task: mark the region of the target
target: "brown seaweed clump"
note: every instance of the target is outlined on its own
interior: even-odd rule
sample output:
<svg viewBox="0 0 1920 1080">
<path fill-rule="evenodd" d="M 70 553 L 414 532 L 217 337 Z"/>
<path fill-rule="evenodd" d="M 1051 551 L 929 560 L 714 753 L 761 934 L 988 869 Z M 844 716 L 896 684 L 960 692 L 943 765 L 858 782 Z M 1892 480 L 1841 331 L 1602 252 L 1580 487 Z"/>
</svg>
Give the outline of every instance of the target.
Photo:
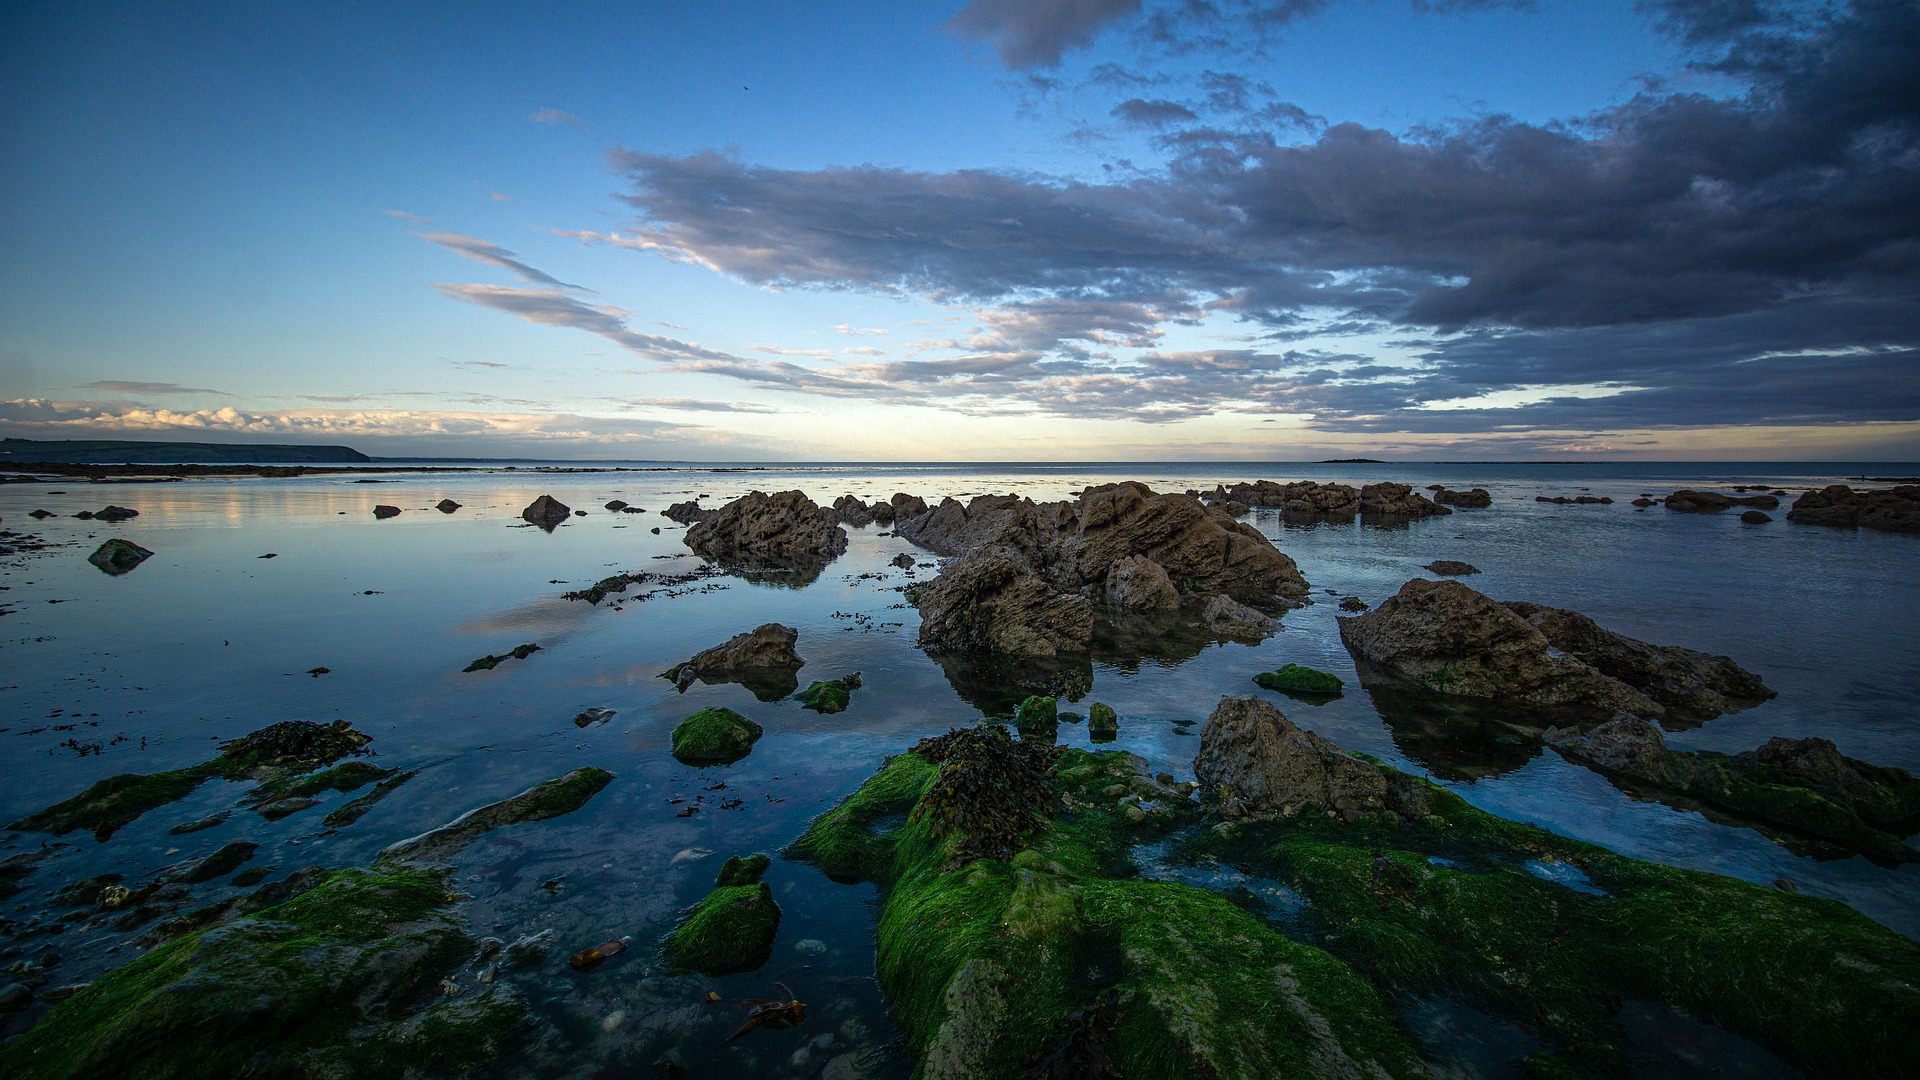
<svg viewBox="0 0 1920 1080">
<path fill-rule="evenodd" d="M 1061 751 L 1050 744 L 1015 740 L 1000 726 L 982 725 L 923 739 L 913 748 L 916 755 L 940 765 L 939 775 L 913 813 L 928 820 L 935 839 L 954 831 L 960 838 L 954 852 L 955 862 L 963 864 L 982 857 L 1005 861 L 1018 854 L 1055 813 L 1058 798 L 1049 775 Z"/>
<path fill-rule="evenodd" d="M 245 772 L 267 766 L 307 769 L 325 765 L 346 756 L 359 753 L 372 738 L 354 729 L 346 720 L 337 720 L 329 724 L 301 721 L 283 721 L 222 744 L 222 759 L 228 773 Z"/>
</svg>

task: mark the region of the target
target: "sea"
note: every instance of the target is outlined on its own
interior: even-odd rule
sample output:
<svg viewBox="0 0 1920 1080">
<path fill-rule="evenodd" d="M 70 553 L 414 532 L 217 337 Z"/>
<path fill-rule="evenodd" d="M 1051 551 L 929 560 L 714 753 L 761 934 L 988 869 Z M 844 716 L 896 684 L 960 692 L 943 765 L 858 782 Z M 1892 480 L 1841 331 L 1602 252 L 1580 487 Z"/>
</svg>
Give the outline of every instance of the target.
<svg viewBox="0 0 1920 1080">
<path fill-rule="evenodd" d="M 1009 689 L 923 652 L 903 587 L 936 574 L 938 559 L 877 525 L 849 529 L 849 549 L 817 575 L 691 578 L 678 587 L 591 604 L 562 596 L 615 573 L 687 574 L 703 566 L 660 510 L 689 498 L 713 507 L 749 491 L 803 490 L 816 501 L 1016 494 L 1047 501 L 1122 479 L 1173 492 L 1257 479 L 1486 487 L 1494 505 L 1388 527 L 1356 521 L 1296 525 L 1265 509 L 1244 518 L 1296 561 L 1318 602 L 1287 614 L 1262 643 L 1101 641 L 1086 667 L 1087 693 L 1119 713 L 1118 748 L 1188 780 L 1205 718 L 1223 695 L 1257 693 L 1250 676 L 1294 662 L 1337 674 L 1349 692 L 1321 706 L 1274 698 L 1292 720 L 1344 746 L 1432 778 L 1481 808 L 1630 856 L 1835 898 L 1899 933 L 1920 938 L 1920 870 L 1797 850 L 1696 809 L 1632 796 L 1596 773 L 1471 715 L 1363 691 L 1336 629 L 1339 597 L 1378 604 L 1435 559 L 1466 560 L 1483 572 L 1465 580 L 1488 595 L 1574 609 L 1629 637 L 1730 656 L 1779 692 L 1766 704 L 1667 733 L 1674 747 L 1739 753 L 1775 736 L 1828 738 L 1854 758 L 1920 772 L 1920 537 L 1787 522 L 1791 497 L 1826 484 L 1920 475 L 1920 463 L 1078 463 L 894 464 L 474 463 L 465 471 L 395 472 L 383 461 L 352 473 L 117 483 L 65 478 L 0 486 L 0 526 L 44 541 L 0 555 L 0 820 L 12 821 L 109 775 L 179 768 L 214 756 L 219 743 L 281 720 L 348 721 L 372 738 L 373 763 L 421 771 L 349 828 L 325 829 L 320 819 L 348 793 L 275 822 L 242 810 L 208 830 L 174 836 L 169 828 L 233 808 L 244 786 L 217 780 L 97 842 L 90 834 L 5 833 L 0 858 L 57 844 L 6 903 L 0 966 L 58 949 L 58 983 L 82 983 L 138 955 L 137 934 L 67 915 L 50 896 L 77 881 L 115 872 L 132 884 L 238 839 L 261 845 L 251 864 L 279 877 L 304 867 L 365 865 L 386 845 L 586 764 L 608 769 L 616 780 L 573 815 L 494 831 L 453 861 L 474 934 L 510 941 L 551 930 L 557 956 L 626 936 L 634 948 L 587 975 L 556 961 L 507 973 L 551 1025 L 539 1047 L 501 1065 L 497 1076 L 640 1076 L 667 1053 L 701 1076 L 904 1078 L 913 1068 L 874 977 L 875 887 L 832 883 L 808 865 L 776 857 L 767 877 L 783 913 L 772 961 L 756 971 L 715 978 L 667 973 L 656 947 L 730 854 L 776 853 L 884 762 L 922 738 L 1005 711 Z M 825 716 L 727 684 L 678 689 L 659 674 L 693 653 L 768 621 L 797 628 L 801 683 L 860 672 L 847 711 Z M 1740 1075 L 1792 1075 L 1758 1048 L 1675 1016 L 1649 1017 L 1634 1074 L 1683 1077 L 1705 1055 Z M 1469 1075 L 1500 1076 L 1523 1037 L 1443 1000 L 1402 1003 L 1428 1050 Z M 667 753 L 673 726 L 704 706 L 730 706 L 767 729 L 749 756 L 729 766 L 690 769 Z M 1789 492 L 1767 523 L 1630 506 L 1639 497 L 1740 486 Z M 777 981 L 810 1007 L 806 1024 L 727 1040 L 741 1014 L 708 1001 L 775 997 Z M 86 561 L 111 536 L 153 551 L 132 573 L 110 577 Z M 584 511 L 550 533 L 525 524 L 520 510 L 542 494 Z M 116 525 L 71 516 L 112 503 L 140 512 Z M 526 642 L 540 650 L 481 672 L 463 668 Z M 244 891 L 223 878 L 197 887 L 196 904 Z M 18 1034 L 43 1008 L 0 1017 L 0 1037 Z M 1537 502 L 1561 495 L 1611 497 L 1610 505 Z M 1062 724 L 1063 744 L 1089 745 L 1085 725 Z M 611 719 L 578 725 L 587 709 L 612 710 Z M 607 512 L 616 499 L 646 512 Z"/>
</svg>

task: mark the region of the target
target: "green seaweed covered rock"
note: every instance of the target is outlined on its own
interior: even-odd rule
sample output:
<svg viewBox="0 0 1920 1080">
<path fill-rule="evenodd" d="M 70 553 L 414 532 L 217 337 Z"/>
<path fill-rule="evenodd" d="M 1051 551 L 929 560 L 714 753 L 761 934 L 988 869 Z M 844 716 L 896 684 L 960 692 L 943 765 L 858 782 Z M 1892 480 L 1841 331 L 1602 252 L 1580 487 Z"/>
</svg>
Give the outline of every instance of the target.
<svg viewBox="0 0 1920 1080">
<path fill-rule="evenodd" d="M 770 864 L 770 857 L 762 853 L 756 853 L 745 857 L 735 856 L 727 858 L 716 878 L 716 886 L 723 887 L 747 885 L 758 883 Z"/>
<path fill-rule="evenodd" d="M 700 710 L 682 721 L 675 729 L 672 736 L 672 753 L 675 758 L 688 765 L 727 764 L 745 757 L 765 731 L 760 725 L 732 710 L 722 707 L 711 707 Z"/>
<path fill-rule="evenodd" d="M 767 963 L 782 914 L 766 882 L 749 884 L 717 886 L 686 915 L 679 927 L 666 938 L 663 949 L 668 964 L 681 971 L 697 971 L 710 976 L 755 969 Z"/>
<path fill-rule="evenodd" d="M 824 714 L 832 714 L 844 711 L 849 702 L 850 692 L 861 687 L 861 678 L 858 671 L 834 680 L 815 681 L 795 696 L 805 707 Z"/>
<path fill-rule="evenodd" d="M 1297 664 L 1288 664 L 1276 670 L 1255 675 L 1252 680 L 1262 688 L 1294 694 L 1326 696 L 1339 696 L 1342 692 L 1343 684 L 1341 680 L 1330 674 Z"/>
<path fill-rule="evenodd" d="M 1088 714 L 1088 727 L 1090 739 L 1095 742 L 1111 742 L 1118 736 L 1118 717 L 1114 709 L 1103 703 L 1096 702 L 1090 706 Z"/>
<path fill-rule="evenodd" d="M 1017 708 L 1015 716 L 1015 725 L 1020 731 L 1042 734 L 1058 730 L 1058 715 L 1057 698 L 1049 696 L 1033 695 L 1023 700 Z"/>
</svg>

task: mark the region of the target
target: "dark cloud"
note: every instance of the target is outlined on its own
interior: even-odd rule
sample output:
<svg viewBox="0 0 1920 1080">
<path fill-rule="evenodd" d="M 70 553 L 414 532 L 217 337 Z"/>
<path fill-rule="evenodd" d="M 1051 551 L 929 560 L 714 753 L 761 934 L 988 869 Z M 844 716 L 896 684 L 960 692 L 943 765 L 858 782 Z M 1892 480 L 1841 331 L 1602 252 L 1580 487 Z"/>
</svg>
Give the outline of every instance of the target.
<svg viewBox="0 0 1920 1080">
<path fill-rule="evenodd" d="M 120 393 L 169 395 L 174 394 L 195 394 L 229 396 L 226 392 L 210 388 L 184 386 L 178 383 L 117 380 L 100 380 L 85 385 L 89 389 Z"/>
<path fill-rule="evenodd" d="M 1160 128 L 1179 123 L 1195 122 L 1199 119 L 1194 111 L 1176 102 L 1164 99 L 1148 100 L 1133 97 L 1112 108 L 1111 115 L 1128 126 L 1140 128 Z"/>
<path fill-rule="evenodd" d="M 529 283 L 556 288 L 578 290 L 578 287 L 562 282 L 514 257 L 514 253 L 485 240 L 453 233 L 422 234 L 422 238 L 470 260 L 508 270 Z"/>
<path fill-rule="evenodd" d="M 1087 46 L 1108 26 L 1139 14 L 1141 0 L 972 0 L 946 23 L 947 30 L 960 36 L 992 45 L 1003 65 L 1014 70 L 1057 67 L 1066 51 Z"/>
</svg>

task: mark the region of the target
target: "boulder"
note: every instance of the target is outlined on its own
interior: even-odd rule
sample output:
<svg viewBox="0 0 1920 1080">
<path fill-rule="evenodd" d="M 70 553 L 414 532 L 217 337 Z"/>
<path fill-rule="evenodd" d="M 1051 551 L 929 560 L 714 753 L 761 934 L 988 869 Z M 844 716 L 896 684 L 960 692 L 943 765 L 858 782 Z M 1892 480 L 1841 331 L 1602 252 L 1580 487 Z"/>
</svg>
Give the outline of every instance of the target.
<svg viewBox="0 0 1920 1080">
<path fill-rule="evenodd" d="M 1257 640 L 1271 633 L 1274 621 L 1268 616 L 1223 594 L 1217 594 L 1207 599 L 1202 611 L 1202 622 L 1211 632 L 1224 637 L 1243 640 Z"/>
<path fill-rule="evenodd" d="M 874 524 L 891 525 L 894 521 L 894 512 L 891 503 L 877 501 L 866 508 Z"/>
<path fill-rule="evenodd" d="M 1338 677 L 1306 666 L 1290 663 L 1278 669 L 1253 676 L 1253 681 L 1263 688 L 1286 693 L 1327 697 L 1342 695 L 1343 683 Z"/>
<path fill-rule="evenodd" d="M 867 504 L 862 500 L 850 494 L 846 494 L 833 501 L 833 509 L 842 523 L 854 527 L 863 527 L 873 522 L 874 518 Z"/>
<path fill-rule="evenodd" d="M 672 504 L 662 511 L 662 515 L 670 520 L 683 525 L 690 525 L 704 520 L 717 512 L 702 507 L 697 501 L 690 500 Z"/>
<path fill-rule="evenodd" d="M 153 555 L 152 551 L 124 539 L 114 538 L 104 542 L 88 557 L 88 561 L 107 574 L 116 576 L 127 573 Z"/>
<path fill-rule="evenodd" d="M 721 707 L 710 707 L 698 711 L 681 722 L 673 731 L 671 752 L 677 760 L 689 765 L 728 764 L 746 756 L 765 730 L 760 725 L 733 710 Z"/>
<path fill-rule="evenodd" d="M 139 516 L 139 512 L 133 509 L 114 505 L 109 505 L 93 514 L 93 519 L 112 523 L 116 523 Z"/>
<path fill-rule="evenodd" d="M 689 528 L 683 540 L 691 550 L 716 561 L 752 565 L 793 566 L 830 559 L 845 551 L 848 539 L 834 510 L 819 507 L 798 489 L 771 494 L 754 491 L 708 514 Z"/>
<path fill-rule="evenodd" d="M 611 512 L 619 512 L 625 510 L 630 504 L 620 499 L 612 499 L 604 504 L 603 508 Z"/>
<path fill-rule="evenodd" d="M 1380 482 L 1363 486 L 1360 493 L 1360 510 L 1363 515 L 1398 517 L 1421 517 L 1450 514 L 1451 510 L 1413 491 L 1409 485 L 1391 482 Z"/>
<path fill-rule="evenodd" d="M 1906 485 L 1885 489 L 1856 490 L 1846 485 L 1833 485 L 1817 491 L 1809 491 L 1795 501 L 1787 516 L 1791 522 L 1842 527 L 1859 527 L 1895 531 L 1920 532 L 1920 486 Z"/>
<path fill-rule="evenodd" d="M 1740 515 L 1740 520 L 1745 523 L 1752 524 L 1761 524 L 1770 523 L 1773 519 L 1769 514 L 1759 510 L 1747 510 Z"/>
<path fill-rule="evenodd" d="M 948 564 L 936 579 L 918 587 L 909 595 L 921 613 L 920 643 L 929 648 L 959 652 L 992 652 L 1018 657 L 1044 657 L 1087 651 L 1092 637 L 1092 606 L 1084 596 L 1058 591 L 1040 577 L 1023 552 L 1003 544 L 980 548 Z"/>
<path fill-rule="evenodd" d="M 444 514 L 451 514 L 461 508 L 461 504 L 449 498 L 444 498 L 435 504 L 435 509 Z"/>
<path fill-rule="evenodd" d="M 889 500 L 892 520 L 896 522 L 907 520 L 924 514 L 929 510 L 924 498 L 898 491 Z"/>
<path fill-rule="evenodd" d="M 1245 812 L 1291 816 L 1302 811 L 1323 811 L 1349 821 L 1388 811 L 1416 820 L 1425 810 L 1412 799 L 1398 796 L 1379 767 L 1354 757 L 1330 741 L 1296 726 L 1269 702 L 1253 696 L 1229 696 L 1222 699 L 1202 729 L 1200 750 L 1194 762 L 1195 775 L 1203 788 L 1218 793 L 1226 803 Z"/>
<path fill-rule="evenodd" d="M 660 674 L 683 692 L 696 680 L 709 684 L 736 682 L 746 687 L 762 701 L 779 700 L 794 692 L 798 685 L 796 670 L 806 663 L 795 651 L 798 630 L 776 623 L 767 623 L 699 653 Z"/>
<path fill-rule="evenodd" d="M 386 504 L 375 505 L 372 511 L 374 517 L 378 520 L 385 520 L 399 515 L 403 512 L 399 507 Z"/>
<path fill-rule="evenodd" d="M 550 496 L 543 494 L 522 510 L 520 515 L 523 520 L 546 531 L 550 532 L 573 515 L 569 507 Z"/>
<path fill-rule="evenodd" d="M 1455 491 L 1442 487 L 1436 487 L 1432 498 L 1435 503 L 1444 506 L 1457 506 L 1467 508 L 1485 508 L 1491 505 L 1492 497 L 1486 489 L 1476 488 L 1465 491 Z"/>
<path fill-rule="evenodd" d="M 1118 607 L 1131 610 L 1168 611 L 1177 609 L 1180 604 L 1179 595 L 1165 569 L 1152 560 L 1140 555 L 1131 555 L 1116 561 L 1106 575 L 1105 592 L 1107 602 Z"/>
<path fill-rule="evenodd" d="M 1550 646 L 1647 695 L 1662 706 L 1676 709 L 1689 718 L 1704 719 L 1745 708 L 1776 696 L 1762 681 L 1729 658 L 1674 646 L 1653 645 L 1605 630 L 1581 613 L 1519 601 L 1507 601 L 1502 605 L 1542 632 Z"/>
<path fill-rule="evenodd" d="M 1461 576 L 1477 574 L 1481 572 L 1476 567 L 1464 562 L 1452 560 L 1438 560 L 1424 566 L 1429 572 L 1443 576 Z"/>
</svg>

